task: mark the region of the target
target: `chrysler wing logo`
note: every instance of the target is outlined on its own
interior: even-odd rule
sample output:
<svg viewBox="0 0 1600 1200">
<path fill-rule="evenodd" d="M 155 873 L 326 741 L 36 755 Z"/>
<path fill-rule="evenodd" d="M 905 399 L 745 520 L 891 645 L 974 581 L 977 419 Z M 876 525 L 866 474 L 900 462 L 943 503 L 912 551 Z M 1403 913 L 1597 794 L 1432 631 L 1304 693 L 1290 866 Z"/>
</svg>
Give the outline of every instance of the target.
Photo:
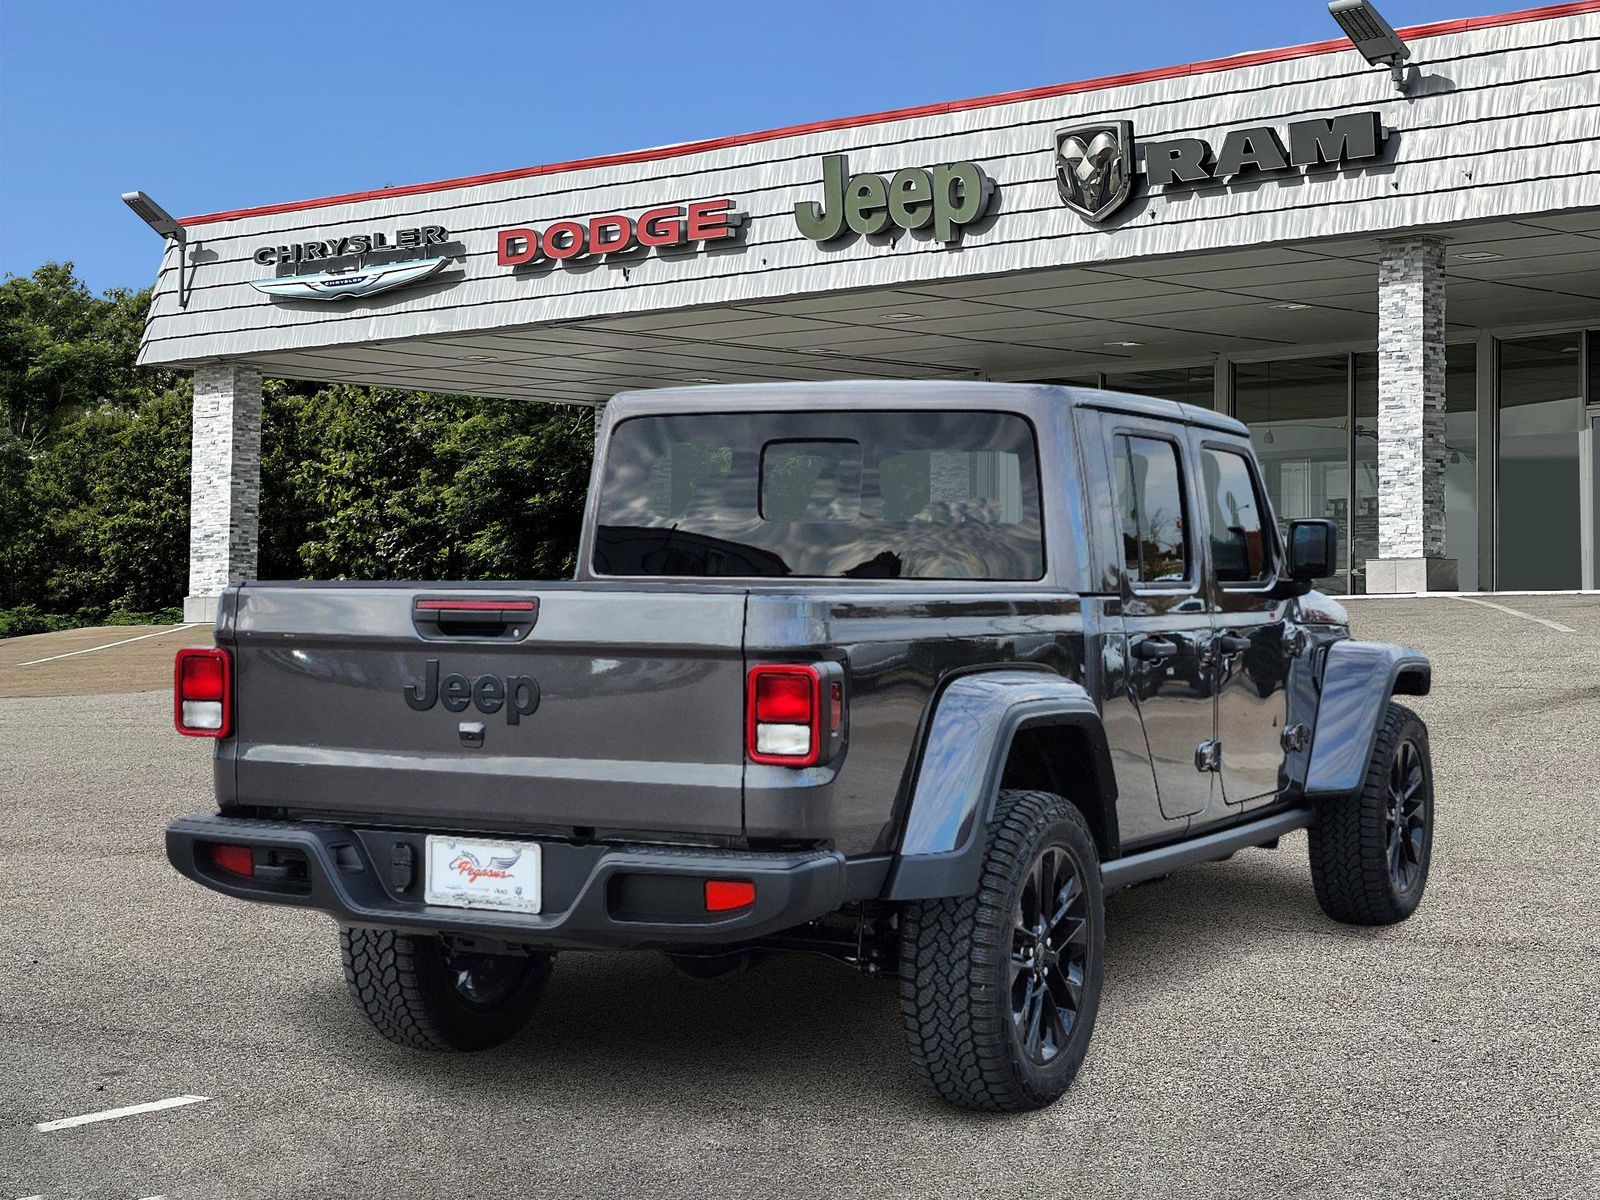
<svg viewBox="0 0 1600 1200">
<path fill-rule="evenodd" d="M 421 260 L 412 260 L 346 270 L 304 275 L 292 275 L 252 281 L 251 286 L 270 296 L 288 299 L 309 299 L 326 301 L 368 296 L 417 282 L 439 272 L 451 259 L 447 256 Z"/>
<path fill-rule="evenodd" d="M 1131 194 L 1134 174 L 1132 121 L 1119 120 L 1089 124 L 1057 130 L 1055 134 L 1057 179 L 1061 196 L 1066 205 L 1091 221 L 1101 221 L 1124 204 Z"/>
</svg>

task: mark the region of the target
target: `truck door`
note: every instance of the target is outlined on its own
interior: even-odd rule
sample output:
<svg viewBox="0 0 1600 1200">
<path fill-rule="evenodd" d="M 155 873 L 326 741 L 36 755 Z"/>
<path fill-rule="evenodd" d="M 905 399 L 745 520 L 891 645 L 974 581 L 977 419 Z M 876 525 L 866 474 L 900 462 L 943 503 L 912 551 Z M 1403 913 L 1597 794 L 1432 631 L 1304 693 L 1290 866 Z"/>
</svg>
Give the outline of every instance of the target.
<svg viewBox="0 0 1600 1200">
<path fill-rule="evenodd" d="M 1153 766 L 1162 817 L 1168 820 L 1204 813 L 1211 804 L 1213 775 L 1208 759 L 1215 736 L 1215 697 L 1204 657 L 1213 639 L 1213 621 L 1204 588 L 1202 563 L 1191 517 L 1196 502 L 1188 475 L 1181 426 L 1119 417 L 1105 421 L 1111 437 L 1111 465 L 1121 547 L 1120 600 L 1127 641 L 1128 688 L 1140 715 Z"/>
<path fill-rule="evenodd" d="M 1197 433 L 1203 515 L 1212 569 L 1208 597 L 1215 631 L 1208 655 L 1217 690 L 1217 738 L 1220 745 L 1220 773 L 1224 801 L 1218 818 L 1270 803 L 1277 797 L 1285 754 L 1286 685 L 1292 656 L 1286 615 L 1290 601 L 1271 597 L 1283 556 L 1255 464 L 1244 444 Z"/>
</svg>

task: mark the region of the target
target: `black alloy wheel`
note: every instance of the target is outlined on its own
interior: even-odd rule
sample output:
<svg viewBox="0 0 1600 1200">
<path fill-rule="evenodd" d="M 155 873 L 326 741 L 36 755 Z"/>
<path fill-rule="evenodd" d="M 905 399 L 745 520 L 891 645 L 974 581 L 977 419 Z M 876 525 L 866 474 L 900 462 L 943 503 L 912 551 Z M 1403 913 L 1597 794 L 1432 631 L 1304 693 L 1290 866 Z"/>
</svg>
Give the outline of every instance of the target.
<svg viewBox="0 0 1600 1200">
<path fill-rule="evenodd" d="M 1429 792 L 1426 772 L 1421 752 L 1413 740 L 1405 739 L 1396 749 L 1389 772 L 1386 820 L 1386 837 L 1390 878 L 1397 891 L 1407 893 L 1413 890 L 1422 872 L 1429 815 Z"/>
<path fill-rule="evenodd" d="M 1392 924 L 1410 917 L 1422 900 L 1431 867 L 1436 812 L 1428 730 L 1416 712 L 1390 701 L 1379 723 L 1362 785 L 1356 792 L 1321 802 L 1308 832 L 1309 857 L 1318 903 L 1327 915 L 1346 924 L 1369 926 Z"/>
<path fill-rule="evenodd" d="M 1010 985 L 1013 1031 L 1023 1052 L 1040 1066 L 1049 1064 L 1067 1047 L 1081 1011 L 1087 970 L 1088 946 L 1087 897 L 1079 865 L 1064 846 L 1047 846 L 1039 852 L 1018 895 L 1013 915 L 1013 940 L 1010 964 Z"/>
<path fill-rule="evenodd" d="M 983 1111 L 1020 1112 L 1043 1108 L 1066 1092 L 1084 1059 L 1094 1027 L 1104 970 L 1104 893 L 1096 842 L 1084 813 L 1065 797 L 1044 791 L 1006 789 L 1000 793 L 987 834 L 984 860 L 974 893 L 909 902 L 901 908 L 899 974 L 904 1025 L 915 1066 L 940 1097 L 958 1106 Z"/>
</svg>

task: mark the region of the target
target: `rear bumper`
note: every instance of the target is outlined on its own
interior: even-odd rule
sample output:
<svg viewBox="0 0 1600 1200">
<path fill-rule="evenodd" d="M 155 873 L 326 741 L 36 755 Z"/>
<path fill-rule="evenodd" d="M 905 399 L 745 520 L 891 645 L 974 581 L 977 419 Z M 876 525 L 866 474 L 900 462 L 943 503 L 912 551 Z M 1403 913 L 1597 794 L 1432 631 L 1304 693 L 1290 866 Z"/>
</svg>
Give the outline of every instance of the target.
<svg viewBox="0 0 1600 1200">
<path fill-rule="evenodd" d="M 740 942 L 798 926 L 837 910 L 844 902 L 878 895 L 888 870 L 888 859 L 850 860 L 833 851 L 771 853 L 642 845 L 610 845 L 543 842 L 544 912 L 535 915 L 433 906 L 423 903 L 423 833 L 204 815 L 179 818 L 166 828 L 167 858 L 181 874 L 213 890 L 243 899 L 313 908 L 328 913 L 343 924 L 451 933 L 534 947 L 598 948 L 665 947 Z M 757 896 L 750 906 L 730 913 L 705 913 L 699 899 L 705 878 L 751 880 Z M 260 865 L 274 859 L 280 865 L 249 877 L 223 870 L 212 861 L 211 844 L 251 846 Z"/>
</svg>

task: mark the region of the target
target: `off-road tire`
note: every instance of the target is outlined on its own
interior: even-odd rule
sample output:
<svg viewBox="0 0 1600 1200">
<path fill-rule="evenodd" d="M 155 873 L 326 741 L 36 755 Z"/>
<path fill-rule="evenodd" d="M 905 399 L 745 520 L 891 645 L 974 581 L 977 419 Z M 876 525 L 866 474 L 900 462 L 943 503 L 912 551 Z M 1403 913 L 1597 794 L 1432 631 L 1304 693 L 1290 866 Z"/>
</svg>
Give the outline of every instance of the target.
<svg viewBox="0 0 1600 1200">
<path fill-rule="evenodd" d="M 1002 791 L 990 831 L 979 884 L 973 896 L 908 902 L 901 913 L 900 984 L 904 1025 L 916 1067 L 940 1097 L 956 1105 L 983 1111 L 1028 1111 L 1048 1106 L 1067 1089 L 1084 1059 L 1098 1006 L 1104 957 L 1103 889 L 1095 843 L 1081 812 L 1061 796 L 1039 791 Z M 1081 996 L 1070 1037 L 1045 1066 L 1029 1058 L 1016 1031 L 1010 971 L 1013 950 L 1014 914 L 1028 876 L 1040 854 L 1050 846 L 1065 850 L 1083 882 L 1086 950 Z"/>
<path fill-rule="evenodd" d="M 1392 924 L 1409 917 L 1421 901 L 1430 867 L 1434 817 L 1433 777 L 1426 725 L 1412 710 L 1391 701 L 1381 721 L 1363 784 L 1357 793 L 1324 803 L 1308 831 L 1310 865 L 1318 903 L 1329 917 L 1347 924 L 1369 926 Z M 1408 887 L 1398 882 L 1390 861 L 1390 783 L 1397 757 L 1408 743 L 1416 749 L 1422 771 L 1423 813 L 1420 861 Z"/>
<path fill-rule="evenodd" d="M 479 1051 L 499 1045 L 517 1034 L 526 1025 L 550 975 L 553 955 L 544 952 L 511 958 L 490 965 L 505 972 L 488 1002 L 471 1001 L 457 986 L 458 970 L 453 970 L 444 942 L 436 936 L 379 929 L 341 928 L 341 949 L 345 979 L 355 1004 L 382 1035 L 401 1046 L 432 1051 Z"/>
<path fill-rule="evenodd" d="M 743 949 L 719 953 L 689 953 L 665 952 L 664 956 L 679 974 L 698 983 L 719 983 L 731 981 L 764 961 L 765 955 L 757 949 Z"/>
</svg>

